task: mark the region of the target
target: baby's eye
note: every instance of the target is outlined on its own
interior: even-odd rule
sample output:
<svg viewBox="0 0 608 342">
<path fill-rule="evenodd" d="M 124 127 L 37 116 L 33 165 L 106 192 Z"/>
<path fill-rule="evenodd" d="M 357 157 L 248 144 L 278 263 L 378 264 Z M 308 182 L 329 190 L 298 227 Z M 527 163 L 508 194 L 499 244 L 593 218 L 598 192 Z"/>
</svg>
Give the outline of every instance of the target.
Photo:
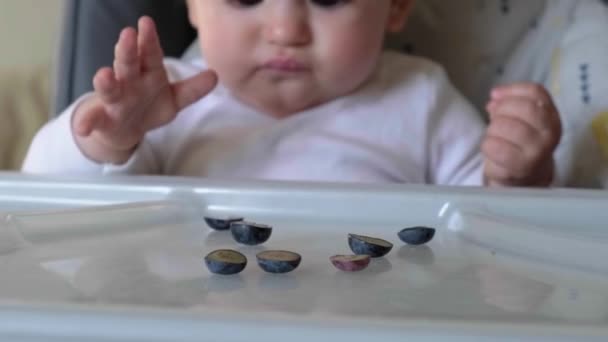
<svg viewBox="0 0 608 342">
<path fill-rule="evenodd" d="M 311 0 L 312 3 L 316 5 L 321 7 L 325 7 L 329 8 L 338 6 L 346 3 L 350 1 L 351 0 Z"/>
<path fill-rule="evenodd" d="M 228 0 L 230 4 L 240 7 L 252 7 L 257 5 L 264 1 L 262 0 Z"/>
</svg>

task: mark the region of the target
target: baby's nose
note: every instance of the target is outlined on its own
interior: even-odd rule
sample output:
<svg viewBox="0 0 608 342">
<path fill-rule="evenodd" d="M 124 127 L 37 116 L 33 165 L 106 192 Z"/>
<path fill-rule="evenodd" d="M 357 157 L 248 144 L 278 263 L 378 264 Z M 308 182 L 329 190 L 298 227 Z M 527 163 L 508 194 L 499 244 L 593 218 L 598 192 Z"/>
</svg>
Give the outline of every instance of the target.
<svg viewBox="0 0 608 342">
<path fill-rule="evenodd" d="M 272 44 L 288 46 L 301 46 L 309 44 L 312 38 L 308 16 L 305 10 L 287 6 L 284 7 L 276 10 L 268 20 L 266 28 L 266 32 L 267 40 Z M 284 3 L 292 3 L 286 1 Z"/>
</svg>

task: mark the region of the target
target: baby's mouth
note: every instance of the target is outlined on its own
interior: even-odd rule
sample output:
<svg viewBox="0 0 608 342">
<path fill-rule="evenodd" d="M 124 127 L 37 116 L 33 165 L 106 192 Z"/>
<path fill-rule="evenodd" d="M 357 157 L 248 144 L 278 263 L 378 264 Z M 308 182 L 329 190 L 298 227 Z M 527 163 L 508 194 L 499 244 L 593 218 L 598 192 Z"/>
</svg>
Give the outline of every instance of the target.
<svg viewBox="0 0 608 342">
<path fill-rule="evenodd" d="M 300 73 L 309 71 L 309 67 L 303 63 L 295 59 L 291 58 L 278 57 L 270 60 L 262 64 L 261 69 L 273 71 L 283 73 Z"/>
</svg>

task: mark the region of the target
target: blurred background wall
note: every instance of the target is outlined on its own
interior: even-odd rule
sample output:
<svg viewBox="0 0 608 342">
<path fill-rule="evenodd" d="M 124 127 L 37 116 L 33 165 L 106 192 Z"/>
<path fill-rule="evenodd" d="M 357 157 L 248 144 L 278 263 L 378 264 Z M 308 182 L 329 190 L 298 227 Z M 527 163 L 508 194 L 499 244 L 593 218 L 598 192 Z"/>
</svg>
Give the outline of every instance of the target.
<svg viewBox="0 0 608 342">
<path fill-rule="evenodd" d="M 39 128 L 48 120 L 50 113 L 52 76 L 57 50 L 62 16 L 63 0 L 0 0 L 0 170 L 18 170 L 32 138 Z"/>
<path fill-rule="evenodd" d="M 0 58 L 0 67 L 29 66 L 35 66 L 49 63 L 54 56 L 61 16 L 62 0 L 0 0 L 0 45 L 2 52 Z"/>
</svg>

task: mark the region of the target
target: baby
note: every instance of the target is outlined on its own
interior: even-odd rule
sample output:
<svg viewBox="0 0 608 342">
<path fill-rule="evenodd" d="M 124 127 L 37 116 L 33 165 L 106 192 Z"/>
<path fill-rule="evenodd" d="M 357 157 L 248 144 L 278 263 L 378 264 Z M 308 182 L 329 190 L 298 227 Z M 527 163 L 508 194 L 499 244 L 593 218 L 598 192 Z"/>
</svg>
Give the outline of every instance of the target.
<svg viewBox="0 0 608 342">
<path fill-rule="evenodd" d="M 487 128 L 471 105 L 452 87 L 441 68 L 425 59 L 382 51 L 385 33 L 402 31 L 413 4 L 413 0 L 190 0 L 189 5 L 190 20 L 197 29 L 204 59 L 189 63 L 163 58 L 154 23 L 146 16 L 140 20 L 137 31 L 129 27 L 123 31 L 116 46 L 114 67 L 101 69 L 94 78 L 94 92 L 81 98 L 57 119 L 43 127 L 34 140 L 23 167 L 25 172 L 102 174 L 109 173 L 149 174 L 256 179 L 418 183 L 451 185 L 548 186 L 554 179 L 553 153 L 561 134 L 559 116 L 551 98 L 542 87 L 532 84 L 516 84 L 494 89 L 488 107 L 492 120 Z"/>
</svg>

